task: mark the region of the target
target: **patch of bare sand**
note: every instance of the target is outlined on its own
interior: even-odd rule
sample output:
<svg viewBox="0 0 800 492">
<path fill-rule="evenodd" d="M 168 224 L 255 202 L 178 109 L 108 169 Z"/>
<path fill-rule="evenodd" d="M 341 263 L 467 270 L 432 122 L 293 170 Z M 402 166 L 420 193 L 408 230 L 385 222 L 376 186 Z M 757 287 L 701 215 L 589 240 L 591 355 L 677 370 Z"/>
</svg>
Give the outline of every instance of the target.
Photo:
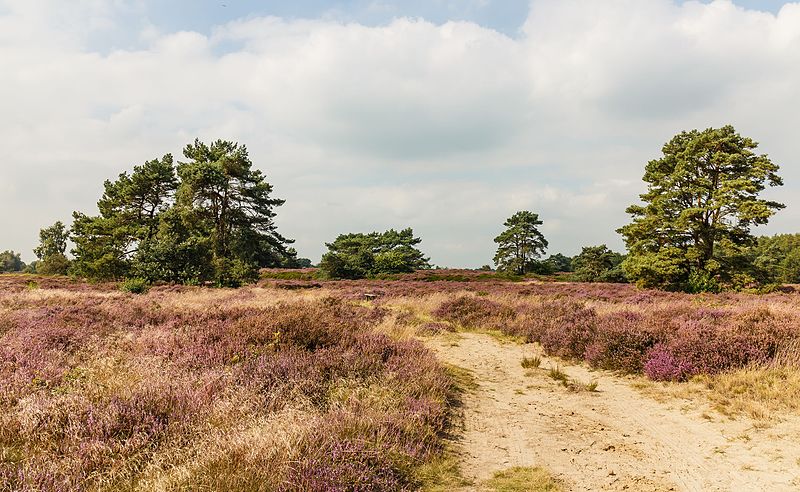
<svg viewBox="0 0 800 492">
<path fill-rule="evenodd" d="M 514 466 L 544 466 L 571 491 L 619 490 L 640 491 L 769 491 L 800 490 L 800 423 L 796 420 L 786 420 L 767 429 L 757 430 L 748 419 L 731 420 L 713 413 L 701 405 L 679 400 L 660 402 L 642 395 L 627 380 L 604 371 L 593 371 L 581 366 L 565 365 L 541 355 L 536 346 L 501 342 L 485 334 L 462 333 L 460 340 L 440 338 L 429 339 L 428 343 L 443 361 L 471 370 L 479 387 L 464 398 L 465 426 L 463 437 L 457 442 L 464 474 L 479 484 L 496 472 Z M 548 376 L 548 369 L 557 365 L 573 380 L 585 383 L 597 381 L 597 392 L 573 392 Z M 523 356 L 541 356 L 541 369 L 527 370 L 520 365 Z"/>
</svg>

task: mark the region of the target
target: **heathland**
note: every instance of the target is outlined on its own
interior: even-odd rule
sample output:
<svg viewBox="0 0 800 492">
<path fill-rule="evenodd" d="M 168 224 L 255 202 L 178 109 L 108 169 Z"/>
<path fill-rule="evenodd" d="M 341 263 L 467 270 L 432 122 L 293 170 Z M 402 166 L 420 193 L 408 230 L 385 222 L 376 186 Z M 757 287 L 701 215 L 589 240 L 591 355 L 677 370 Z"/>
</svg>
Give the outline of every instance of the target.
<svg viewBox="0 0 800 492">
<path fill-rule="evenodd" d="M 163 284 L 138 295 L 121 291 L 116 283 L 89 284 L 63 277 L 0 275 L 0 483 L 4 490 L 761 490 L 789 490 L 800 486 L 797 469 L 800 452 L 799 393 L 800 296 L 790 287 L 767 294 L 724 293 L 695 295 L 641 289 L 625 284 L 513 281 L 486 272 L 424 271 L 390 280 L 323 281 L 296 272 L 263 272 L 260 283 L 233 290 Z"/>
</svg>

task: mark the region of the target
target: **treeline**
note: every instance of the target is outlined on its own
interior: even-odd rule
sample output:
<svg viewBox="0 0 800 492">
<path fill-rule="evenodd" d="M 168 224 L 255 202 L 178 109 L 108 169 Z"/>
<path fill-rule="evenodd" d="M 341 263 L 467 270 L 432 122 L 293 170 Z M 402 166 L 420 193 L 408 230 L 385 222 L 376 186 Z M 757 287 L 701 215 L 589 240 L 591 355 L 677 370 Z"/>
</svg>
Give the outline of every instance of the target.
<svg viewBox="0 0 800 492">
<path fill-rule="evenodd" d="M 755 153 L 758 144 L 727 126 L 718 129 L 694 130 L 678 134 L 662 147 L 662 157 L 647 163 L 643 180 L 648 186 L 641 203 L 627 207 L 632 222 L 616 231 L 624 237 L 627 253 L 614 253 L 604 245 L 588 246 L 572 259 L 560 253 L 543 258 L 549 244 L 539 228 L 543 223 L 535 212 L 519 211 L 503 223 L 505 228 L 494 240 L 498 247 L 493 261 L 498 271 L 516 275 L 564 273 L 563 278 L 587 282 L 634 282 L 639 286 L 693 292 L 750 288 L 772 284 L 800 282 L 800 234 L 789 234 L 759 238 L 752 235 L 751 227 L 764 224 L 785 205 L 759 197 L 766 187 L 783 185 L 776 166 L 767 156 Z M 210 283 L 222 286 L 234 286 L 257 279 L 260 267 L 296 268 L 310 266 L 310 260 L 298 258 L 291 241 L 276 231 L 274 210 L 285 202 L 271 196 L 272 188 L 260 171 L 254 169 L 244 145 L 220 140 L 208 145 L 196 140 L 182 150 L 186 161 L 175 163 L 170 153 L 145 163 L 105 184 L 96 216 L 75 212 L 71 229 L 60 222 L 41 230 L 36 262 L 25 267 L 18 254 L 6 250 L 0 257 L 0 270 L 69 274 L 94 279 L 139 279 L 143 282 Z M 364 278 L 431 268 L 428 257 L 417 247 L 421 241 L 409 228 L 382 232 L 341 234 L 329 244 L 318 269 L 327 278 Z M 66 257 L 67 239 L 73 241 L 72 260 Z"/>
<path fill-rule="evenodd" d="M 616 230 L 624 237 L 627 252 L 623 260 L 602 249 L 585 248 L 576 260 L 575 270 L 591 275 L 598 258 L 606 256 L 605 263 L 608 267 L 618 260 L 619 271 L 612 275 L 626 278 L 639 286 L 689 292 L 714 292 L 726 289 L 746 289 L 784 282 L 797 282 L 797 236 L 786 235 L 759 239 L 752 234 L 752 227 L 764 224 L 785 205 L 759 196 L 765 189 L 784 184 L 778 174 L 779 167 L 766 155 L 755 153 L 758 143 L 738 134 L 731 125 L 716 129 L 684 131 L 675 136 L 662 147 L 662 157 L 646 163 L 643 179 L 648 190 L 640 196 L 642 204 L 631 205 L 626 211 L 632 218 L 632 222 Z M 494 240 L 499 244 L 495 261 L 499 268 L 515 270 L 520 273 L 535 269 L 547 243 L 537 227 L 542 224 L 537 215 L 524 210 L 505 221 L 506 230 Z M 615 267 L 605 270 L 611 276 Z"/>
<path fill-rule="evenodd" d="M 186 161 L 175 163 L 171 154 L 149 161 L 104 183 L 104 193 L 97 203 L 99 213 L 95 216 L 74 211 L 72 227 L 68 230 L 60 222 L 42 231 L 41 244 L 35 251 L 39 260 L 35 266 L 37 272 L 70 274 L 91 279 L 108 280 L 139 278 L 147 282 L 210 283 L 223 286 L 234 286 L 257 279 L 259 267 L 295 267 L 304 264 L 290 245 L 293 241 L 278 234 L 274 223 L 275 211 L 284 201 L 271 196 L 272 187 L 259 170 L 254 169 L 245 146 L 219 139 L 208 146 L 197 139 L 182 150 Z M 67 237 L 74 243 L 73 260 L 67 260 L 65 254 Z"/>
</svg>

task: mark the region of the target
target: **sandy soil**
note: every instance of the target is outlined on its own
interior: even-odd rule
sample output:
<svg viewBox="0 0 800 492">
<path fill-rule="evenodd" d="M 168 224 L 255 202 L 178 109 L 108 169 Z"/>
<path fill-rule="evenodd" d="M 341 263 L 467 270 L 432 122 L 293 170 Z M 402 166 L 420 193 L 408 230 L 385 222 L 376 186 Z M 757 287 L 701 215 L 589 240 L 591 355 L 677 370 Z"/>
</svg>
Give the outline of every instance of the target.
<svg viewBox="0 0 800 492">
<path fill-rule="evenodd" d="M 542 356 L 535 346 L 501 342 L 486 334 L 462 333 L 457 341 L 451 337 L 433 338 L 428 343 L 444 361 L 472 371 L 479 387 L 464 398 L 465 426 L 463 436 L 457 443 L 464 474 L 478 483 L 491 477 L 493 473 L 514 466 L 544 466 L 564 484 L 567 490 L 692 491 L 768 491 L 800 490 L 800 423 L 796 419 L 783 421 L 760 431 L 748 419 L 731 420 L 699 404 L 677 399 L 663 404 L 643 395 L 631 386 L 631 380 L 602 371 L 591 371 L 585 367 L 567 365 Z M 585 383 L 597 381 L 597 392 L 572 391 L 548 376 L 548 369 L 557 364 L 573 380 Z M 533 370 L 521 368 L 522 356 L 540 355 L 542 362 L 540 369 Z"/>
</svg>

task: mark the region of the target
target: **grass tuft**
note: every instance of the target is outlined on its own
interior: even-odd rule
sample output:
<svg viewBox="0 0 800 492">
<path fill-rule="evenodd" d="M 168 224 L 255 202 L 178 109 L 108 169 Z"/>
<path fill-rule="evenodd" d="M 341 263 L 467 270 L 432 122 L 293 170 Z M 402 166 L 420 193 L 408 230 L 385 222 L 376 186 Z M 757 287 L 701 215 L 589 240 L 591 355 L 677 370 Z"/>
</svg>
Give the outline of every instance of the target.
<svg viewBox="0 0 800 492">
<path fill-rule="evenodd" d="M 551 366 L 547 374 L 553 379 L 560 382 L 565 385 L 568 383 L 569 379 L 566 373 L 563 372 L 558 365 L 554 366 Z"/>
<path fill-rule="evenodd" d="M 559 492 L 563 490 L 561 484 L 554 479 L 547 471 L 539 467 L 514 467 L 509 469 L 495 473 L 492 479 L 488 480 L 485 484 L 488 490 L 495 492 Z"/>
<path fill-rule="evenodd" d="M 526 369 L 539 368 L 541 364 L 541 357 L 536 356 L 529 358 L 524 356 L 521 362 L 521 366 Z"/>
</svg>

